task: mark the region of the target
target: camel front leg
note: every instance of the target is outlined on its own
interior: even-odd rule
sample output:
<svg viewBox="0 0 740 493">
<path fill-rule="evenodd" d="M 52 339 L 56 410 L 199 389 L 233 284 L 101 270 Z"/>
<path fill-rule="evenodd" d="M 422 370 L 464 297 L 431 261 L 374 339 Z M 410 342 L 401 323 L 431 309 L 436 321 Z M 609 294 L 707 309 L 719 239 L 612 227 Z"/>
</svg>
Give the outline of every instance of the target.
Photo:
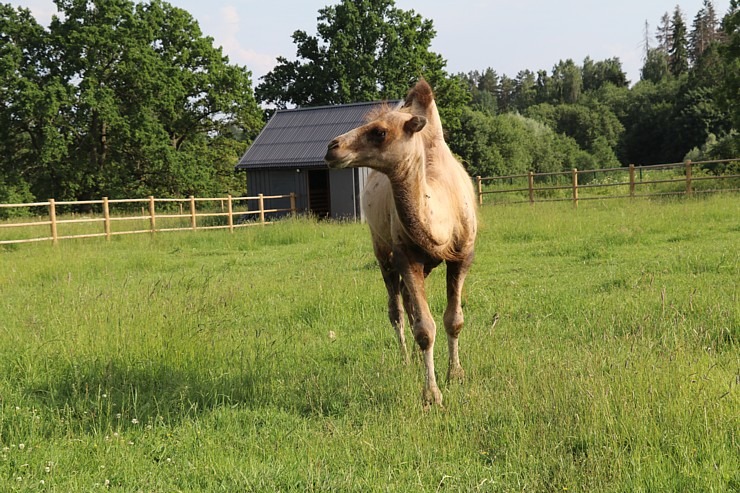
<svg viewBox="0 0 740 493">
<path fill-rule="evenodd" d="M 393 251 L 396 267 L 401 274 L 405 290 L 408 294 L 408 303 L 413 320 L 413 335 L 422 352 L 425 368 L 425 383 L 422 395 L 423 404 L 426 408 L 433 404 L 442 405 L 442 396 L 437 384 L 434 365 L 434 345 L 436 333 L 436 326 L 432 317 L 426 298 L 424 282 L 425 277 L 424 264 L 416 260 L 401 249 Z"/>
<path fill-rule="evenodd" d="M 447 377 L 448 382 L 454 380 L 461 381 L 464 379 L 465 373 L 460 363 L 458 343 L 460 333 L 463 327 L 464 319 L 461 304 L 462 289 L 467 272 L 472 262 L 473 254 L 461 262 L 447 262 L 447 306 L 444 315 L 444 323 L 447 335 L 449 359 L 449 363 Z"/>
</svg>

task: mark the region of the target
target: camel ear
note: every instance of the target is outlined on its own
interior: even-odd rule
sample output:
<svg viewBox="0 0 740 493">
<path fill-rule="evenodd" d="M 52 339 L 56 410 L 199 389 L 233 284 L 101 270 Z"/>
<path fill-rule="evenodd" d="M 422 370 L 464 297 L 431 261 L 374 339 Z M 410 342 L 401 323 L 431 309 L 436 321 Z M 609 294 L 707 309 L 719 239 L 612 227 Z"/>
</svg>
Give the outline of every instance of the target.
<svg viewBox="0 0 740 493">
<path fill-rule="evenodd" d="M 421 78 L 414 87 L 410 89 L 405 100 L 404 107 L 412 107 L 415 103 L 425 109 L 429 107 L 434 99 L 434 94 L 432 89 L 425 79 Z"/>
<path fill-rule="evenodd" d="M 412 134 L 420 131 L 424 128 L 427 123 L 427 119 L 422 116 L 414 116 L 404 124 L 404 129 L 407 133 Z"/>
</svg>

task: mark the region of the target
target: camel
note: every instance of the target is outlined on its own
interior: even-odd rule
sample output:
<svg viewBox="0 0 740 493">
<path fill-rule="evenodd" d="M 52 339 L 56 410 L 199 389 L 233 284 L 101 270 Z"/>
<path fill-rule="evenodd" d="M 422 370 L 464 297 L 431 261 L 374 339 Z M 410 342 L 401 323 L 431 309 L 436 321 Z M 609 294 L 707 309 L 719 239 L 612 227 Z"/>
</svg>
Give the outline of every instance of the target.
<svg viewBox="0 0 740 493">
<path fill-rule="evenodd" d="M 477 226 L 475 194 L 471 179 L 461 164 L 455 159 L 446 143 L 432 88 L 422 78 L 410 90 L 403 104 L 395 109 L 387 105 L 368 114 L 367 123 L 335 138 L 329 143 L 325 159 L 330 168 L 371 167 L 362 196 L 362 206 L 370 230 L 373 247 L 388 294 L 388 316 L 397 336 L 404 362 L 408 363 L 409 359 L 405 338 L 404 313 L 408 316 L 414 338 L 422 353 L 425 367 L 425 381 L 422 398 L 425 407 L 442 404 L 442 396 L 436 381 L 434 366 L 434 348 L 436 328 L 426 297 L 425 279 L 433 269 L 444 261 L 446 265 L 447 303 L 443 318 L 449 350 L 448 382 L 465 378 L 459 358 L 458 340 L 464 321 L 461 305 L 462 286 L 473 259 Z"/>
</svg>

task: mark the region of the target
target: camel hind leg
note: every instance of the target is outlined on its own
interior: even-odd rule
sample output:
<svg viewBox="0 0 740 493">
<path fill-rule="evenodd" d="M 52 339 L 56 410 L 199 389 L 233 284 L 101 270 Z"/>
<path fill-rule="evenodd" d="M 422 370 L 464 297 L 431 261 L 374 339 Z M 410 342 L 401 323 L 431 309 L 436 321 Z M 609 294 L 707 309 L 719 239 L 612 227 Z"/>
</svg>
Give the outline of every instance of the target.
<svg viewBox="0 0 740 493">
<path fill-rule="evenodd" d="M 443 319 L 445 328 L 447 335 L 449 359 L 449 363 L 447 377 L 448 382 L 453 380 L 462 381 L 465 374 L 460 362 L 458 345 L 459 335 L 462 329 L 464 321 L 463 313 L 461 305 L 462 290 L 465 278 L 473 259 L 473 254 L 470 254 L 465 260 L 457 262 L 448 261 L 446 278 L 447 284 L 447 305 Z"/>
<path fill-rule="evenodd" d="M 388 257 L 378 256 L 379 264 L 383 279 L 387 290 L 388 298 L 388 318 L 396 334 L 400 349 L 402 359 L 405 364 L 409 364 L 409 355 L 406 342 L 405 333 L 405 325 L 404 320 L 405 314 L 404 305 L 406 304 L 405 300 L 405 296 L 402 296 L 402 283 L 400 275 L 386 259 Z"/>
</svg>

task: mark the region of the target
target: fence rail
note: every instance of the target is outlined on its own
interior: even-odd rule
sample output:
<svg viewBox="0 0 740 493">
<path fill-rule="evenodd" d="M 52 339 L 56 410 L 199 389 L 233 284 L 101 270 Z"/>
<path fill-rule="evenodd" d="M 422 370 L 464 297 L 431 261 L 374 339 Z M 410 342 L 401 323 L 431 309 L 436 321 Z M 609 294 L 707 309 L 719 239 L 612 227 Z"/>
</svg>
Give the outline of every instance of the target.
<svg viewBox="0 0 740 493">
<path fill-rule="evenodd" d="M 515 199 L 506 201 L 508 204 L 563 201 L 572 201 L 577 207 L 579 200 L 594 200 L 616 198 L 650 197 L 672 195 L 691 195 L 697 193 L 730 192 L 740 191 L 740 186 L 736 183 L 740 178 L 740 174 L 725 174 L 696 176 L 695 171 L 713 165 L 739 163 L 740 159 L 674 163 L 645 166 L 631 165 L 627 167 L 580 171 L 576 169 L 564 172 L 532 173 L 493 177 L 476 177 L 479 204 L 483 205 L 485 195 L 493 195 L 516 194 Z M 607 195 L 584 196 L 578 192 L 605 188 L 622 187 L 626 192 Z M 579 178 L 585 175 L 594 178 L 598 175 L 610 176 L 627 173 L 627 178 L 622 180 L 600 182 L 596 179 L 592 182 L 579 182 Z M 679 184 L 679 189 L 664 191 L 641 191 L 646 185 Z M 718 188 L 696 190 L 694 184 L 708 181 L 724 182 L 731 185 Z M 666 178 L 655 179 L 655 172 L 671 172 L 675 174 Z M 569 191 L 561 196 L 554 196 L 557 191 Z M 515 182 L 523 183 L 526 178 L 526 185 L 514 185 Z M 518 198 L 526 191 L 526 198 Z M 555 184 L 537 184 L 548 181 Z M 681 176 L 674 173 L 680 172 Z"/>
<path fill-rule="evenodd" d="M 186 198 L 156 198 L 152 196 L 139 199 L 111 199 L 104 197 L 99 200 L 69 201 L 55 201 L 15 204 L 0 204 L 0 209 L 21 209 L 46 208 L 46 213 L 35 221 L 17 222 L 12 221 L 0 222 L 0 232 L 21 228 L 47 228 L 47 235 L 29 238 L 0 239 L 0 245 L 49 241 L 56 245 L 59 240 L 81 238 L 105 237 L 109 239 L 113 236 L 119 235 L 193 230 L 228 229 L 232 232 L 237 228 L 258 225 L 271 224 L 265 217 L 271 213 L 296 213 L 296 195 L 292 193 L 288 195 L 260 195 L 252 197 L 237 197 L 197 198 L 193 196 Z M 97 206 L 101 208 L 102 217 L 97 216 L 67 219 L 57 213 L 57 207 Z M 93 224 L 102 223 L 102 230 L 87 233 L 59 234 L 60 226 Z M 111 205 L 141 207 L 141 214 L 116 216 L 111 214 Z M 266 201 L 285 200 L 289 200 L 289 207 L 277 208 L 266 208 Z M 174 220 L 186 221 L 186 226 L 179 224 L 175 227 L 161 227 L 162 222 Z M 157 209 L 157 204 L 165 205 L 171 210 L 173 206 L 179 208 L 179 212 L 168 213 Z M 118 224 L 122 222 L 135 223 L 133 228 L 113 228 L 113 224 Z M 206 225 L 200 220 L 204 218 L 218 218 L 214 222 L 226 223 Z M 211 210 L 198 209 L 198 203 L 211 203 Z M 247 210 L 237 211 L 234 204 L 245 205 Z M 257 207 L 250 210 L 250 202 L 256 202 Z"/>
</svg>

